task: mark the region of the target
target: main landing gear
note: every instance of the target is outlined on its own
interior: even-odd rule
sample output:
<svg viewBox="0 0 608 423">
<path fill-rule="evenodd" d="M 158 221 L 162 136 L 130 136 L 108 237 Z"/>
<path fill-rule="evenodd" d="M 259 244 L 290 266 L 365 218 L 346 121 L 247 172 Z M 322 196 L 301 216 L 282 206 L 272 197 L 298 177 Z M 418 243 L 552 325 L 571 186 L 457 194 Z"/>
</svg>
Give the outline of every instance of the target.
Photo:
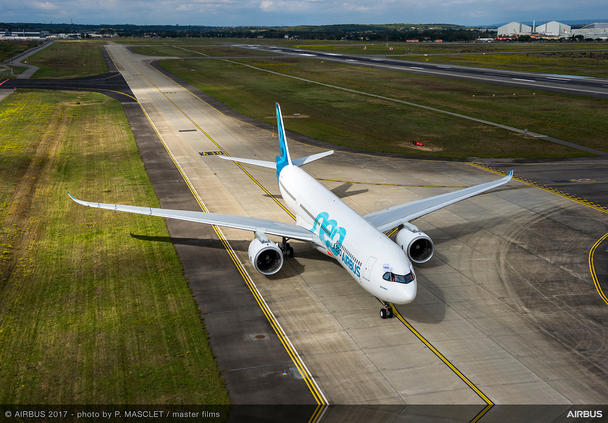
<svg viewBox="0 0 608 423">
<path fill-rule="evenodd" d="M 290 258 L 294 258 L 294 250 L 287 241 L 287 238 L 282 238 L 282 242 L 280 246 L 281 250 L 282 250 L 283 254 Z"/>
<path fill-rule="evenodd" d="M 380 311 L 380 317 L 383 319 L 392 318 L 394 317 L 394 313 L 392 307 L 387 303 L 382 303 L 384 304 Z"/>
</svg>

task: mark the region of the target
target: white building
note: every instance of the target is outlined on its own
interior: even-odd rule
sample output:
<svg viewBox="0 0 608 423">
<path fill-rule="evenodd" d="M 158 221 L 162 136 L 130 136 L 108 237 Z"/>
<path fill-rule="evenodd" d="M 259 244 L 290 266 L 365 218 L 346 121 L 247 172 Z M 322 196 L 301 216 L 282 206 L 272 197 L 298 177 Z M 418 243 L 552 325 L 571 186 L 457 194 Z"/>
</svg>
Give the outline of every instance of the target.
<svg viewBox="0 0 608 423">
<path fill-rule="evenodd" d="M 499 27 L 497 32 L 498 36 L 505 35 L 509 36 L 512 35 L 531 35 L 533 29 L 529 26 L 518 22 L 511 22 L 507 24 Z"/>
<path fill-rule="evenodd" d="M 595 23 L 587 25 L 579 29 L 575 29 L 571 31 L 573 36 L 582 35 L 586 39 L 599 39 L 604 40 L 608 39 L 608 23 L 604 22 L 605 23 Z"/>
<path fill-rule="evenodd" d="M 569 25 L 565 24 L 555 21 L 551 21 L 541 25 L 537 26 L 535 32 L 542 35 L 553 36 L 557 36 L 561 38 L 566 37 L 571 37 L 571 28 Z"/>
</svg>

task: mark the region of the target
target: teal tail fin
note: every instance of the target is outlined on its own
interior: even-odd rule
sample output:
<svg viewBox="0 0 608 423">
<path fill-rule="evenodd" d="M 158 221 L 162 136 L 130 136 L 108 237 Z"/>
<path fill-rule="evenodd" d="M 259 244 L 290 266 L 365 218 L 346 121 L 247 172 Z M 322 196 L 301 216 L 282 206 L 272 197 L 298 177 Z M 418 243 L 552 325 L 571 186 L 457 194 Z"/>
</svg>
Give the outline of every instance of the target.
<svg viewBox="0 0 608 423">
<path fill-rule="evenodd" d="M 276 108 L 277 122 L 277 126 L 280 148 L 280 156 L 276 156 L 276 166 L 277 178 L 278 178 L 282 169 L 286 166 L 292 164 L 292 161 L 290 157 L 285 134 L 282 116 L 280 106 L 278 103 L 275 103 Z"/>
</svg>

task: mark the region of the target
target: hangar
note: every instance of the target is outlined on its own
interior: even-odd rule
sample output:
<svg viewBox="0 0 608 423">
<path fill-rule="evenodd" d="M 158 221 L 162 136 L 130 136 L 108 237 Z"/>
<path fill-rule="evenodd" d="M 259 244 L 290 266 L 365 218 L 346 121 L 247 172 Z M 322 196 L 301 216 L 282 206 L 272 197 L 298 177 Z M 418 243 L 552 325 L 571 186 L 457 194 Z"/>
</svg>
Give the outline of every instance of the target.
<svg viewBox="0 0 608 423">
<path fill-rule="evenodd" d="M 511 22 L 498 28 L 498 35 L 531 35 L 533 29 L 528 25 L 522 23 L 516 22 Z"/>
<path fill-rule="evenodd" d="M 551 21 L 544 24 L 537 26 L 535 32 L 539 34 L 550 36 L 557 36 L 561 38 L 568 38 L 572 36 L 571 30 L 571 26 L 555 21 Z"/>
<path fill-rule="evenodd" d="M 597 39 L 608 40 L 608 22 L 599 22 L 583 26 L 582 28 L 572 30 L 572 36 L 582 35 L 586 39 Z"/>
</svg>

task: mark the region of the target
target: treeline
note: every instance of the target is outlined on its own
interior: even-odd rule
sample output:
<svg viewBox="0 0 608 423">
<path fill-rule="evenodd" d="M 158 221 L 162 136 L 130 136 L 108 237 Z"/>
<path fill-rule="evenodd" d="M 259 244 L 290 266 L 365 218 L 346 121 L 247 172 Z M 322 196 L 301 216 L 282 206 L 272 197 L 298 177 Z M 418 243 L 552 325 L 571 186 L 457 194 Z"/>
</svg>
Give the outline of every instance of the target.
<svg viewBox="0 0 608 423">
<path fill-rule="evenodd" d="M 96 25 L 62 24 L 0 23 L 0 29 L 34 31 L 47 31 L 51 33 L 78 33 L 94 31 L 101 33 L 114 34 L 124 37 L 156 36 L 161 37 L 208 37 L 231 38 L 283 38 L 287 37 L 305 39 L 346 40 L 378 40 L 401 41 L 409 39 L 425 40 L 468 41 L 481 37 L 490 36 L 495 34 L 482 29 L 474 29 L 456 25 L 444 24 L 427 24 L 423 25 L 407 24 L 368 25 L 349 24 L 314 26 L 270 27 L 221 27 L 199 26 L 159 25 Z"/>
</svg>

